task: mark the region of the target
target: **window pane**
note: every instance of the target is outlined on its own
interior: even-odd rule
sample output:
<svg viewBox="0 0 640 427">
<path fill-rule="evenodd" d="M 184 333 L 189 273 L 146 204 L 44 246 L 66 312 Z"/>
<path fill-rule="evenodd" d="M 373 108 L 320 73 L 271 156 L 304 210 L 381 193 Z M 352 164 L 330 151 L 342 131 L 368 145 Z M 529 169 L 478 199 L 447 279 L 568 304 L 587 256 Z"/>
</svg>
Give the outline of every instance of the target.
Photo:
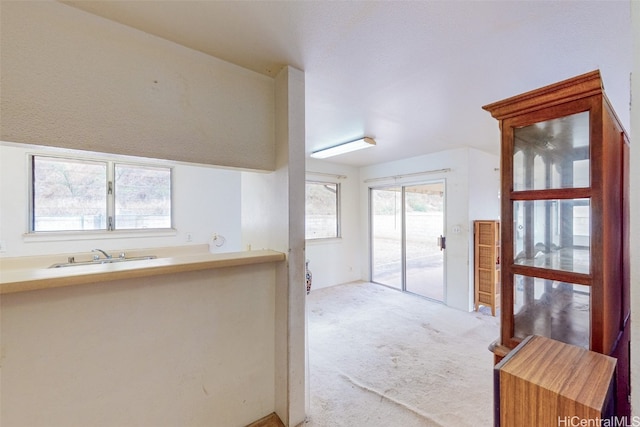
<svg viewBox="0 0 640 427">
<path fill-rule="evenodd" d="M 590 330 L 590 287 L 586 286 L 525 276 L 514 275 L 514 333 L 517 338 L 523 339 L 532 334 L 541 335 L 567 343 L 589 348 Z"/>
<path fill-rule="evenodd" d="M 332 238 L 339 237 L 338 224 L 338 214 L 339 184 L 334 183 L 306 182 L 306 239 Z"/>
<path fill-rule="evenodd" d="M 585 187 L 589 187 L 589 111 L 576 114 L 520 128 L 514 129 L 514 163 L 513 167 L 514 191 Z"/>
<path fill-rule="evenodd" d="M 514 206 L 514 260 L 516 264 L 589 274 L 590 270 L 590 204 L 588 199 L 575 199 L 559 200 L 515 201 Z"/>
<path fill-rule="evenodd" d="M 54 158 L 49 157 L 33 156 L 33 231 L 64 231 L 87 230 L 106 230 L 106 187 L 107 167 L 106 163 Z"/>
<path fill-rule="evenodd" d="M 116 164 L 115 169 L 115 229 L 171 228 L 171 169 Z"/>
</svg>

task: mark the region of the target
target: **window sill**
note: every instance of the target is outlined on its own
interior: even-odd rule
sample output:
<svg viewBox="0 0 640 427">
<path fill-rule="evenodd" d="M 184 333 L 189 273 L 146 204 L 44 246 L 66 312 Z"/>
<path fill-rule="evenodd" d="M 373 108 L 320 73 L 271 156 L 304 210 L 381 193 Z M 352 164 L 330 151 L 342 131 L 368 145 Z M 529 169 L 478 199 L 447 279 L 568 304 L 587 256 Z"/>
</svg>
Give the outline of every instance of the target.
<svg viewBox="0 0 640 427">
<path fill-rule="evenodd" d="M 111 231 L 82 231 L 70 232 L 66 231 L 56 232 L 45 232 L 27 233 L 23 234 L 23 240 L 25 243 L 38 242 L 73 241 L 104 239 L 132 238 L 153 237 L 170 237 L 178 235 L 176 229 L 151 229 L 147 230 L 133 230 Z"/>
<path fill-rule="evenodd" d="M 307 245 L 315 245 L 324 244 L 341 243 L 342 241 L 342 237 L 333 237 L 331 238 L 307 239 L 305 241 Z"/>
</svg>

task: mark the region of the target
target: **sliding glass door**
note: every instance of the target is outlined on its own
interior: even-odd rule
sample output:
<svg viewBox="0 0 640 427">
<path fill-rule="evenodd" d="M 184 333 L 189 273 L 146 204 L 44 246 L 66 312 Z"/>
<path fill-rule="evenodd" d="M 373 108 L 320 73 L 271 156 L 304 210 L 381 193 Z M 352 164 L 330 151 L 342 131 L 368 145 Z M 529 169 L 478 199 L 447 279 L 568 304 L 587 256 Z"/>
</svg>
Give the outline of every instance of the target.
<svg viewBox="0 0 640 427">
<path fill-rule="evenodd" d="M 440 239 L 444 232 L 444 181 L 405 187 L 405 266 L 405 290 L 440 301 L 444 301 L 444 248 L 440 248 Z"/>
<path fill-rule="evenodd" d="M 444 301 L 444 249 L 441 245 L 444 226 L 444 205 L 445 187 L 444 180 L 420 184 L 374 188 L 370 189 L 371 237 L 371 273 L 372 281 L 440 301 Z"/>
<path fill-rule="evenodd" d="M 402 187 L 389 187 L 385 188 L 371 189 L 370 195 L 371 217 L 371 225 L 372 281 L 399 289 L 403 289 L 403 281 L 402 254 L 403 250 Z"/>
</svg>

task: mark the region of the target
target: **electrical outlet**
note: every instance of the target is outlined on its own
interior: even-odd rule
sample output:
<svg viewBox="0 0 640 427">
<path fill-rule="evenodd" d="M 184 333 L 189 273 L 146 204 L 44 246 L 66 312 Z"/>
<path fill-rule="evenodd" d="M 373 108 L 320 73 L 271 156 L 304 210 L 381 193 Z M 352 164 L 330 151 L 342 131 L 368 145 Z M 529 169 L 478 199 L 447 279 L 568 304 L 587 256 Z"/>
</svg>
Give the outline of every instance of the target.
<svg viewBox="0 0 640 427">
<path fill-rule="evenodd" d="M 0 253 L 5 253 L 6 251 L 6 242 L 4 240 L 0 240 Z"/>
<path fill-rule="evenodd" d="M 190 232 L 186 232 L 185 234 L 186 236 L 186 240 L 187 242 L 191 242 L 193 238 L 192 233 Z"/>
</svg>

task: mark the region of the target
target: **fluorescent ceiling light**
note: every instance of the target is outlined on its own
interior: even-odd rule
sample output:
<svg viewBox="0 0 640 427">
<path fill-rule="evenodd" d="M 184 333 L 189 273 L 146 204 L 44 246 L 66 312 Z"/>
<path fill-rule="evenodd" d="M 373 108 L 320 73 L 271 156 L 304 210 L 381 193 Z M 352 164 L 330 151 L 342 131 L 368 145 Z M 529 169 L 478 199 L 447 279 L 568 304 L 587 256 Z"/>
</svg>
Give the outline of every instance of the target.
<svg viewBox="0 0 640 427">
<path fill-rule="evenodd" d="M 365 137 L 360 139 L 353 141 L 348 142 L 324 149 L 318 150 L 312 153 L 311 157 L 315 158 L 322 159 L 346 153 L 362 149 L 371 147 L 376 145 L 376 141 L 369 137 Z"/>
</svg>

